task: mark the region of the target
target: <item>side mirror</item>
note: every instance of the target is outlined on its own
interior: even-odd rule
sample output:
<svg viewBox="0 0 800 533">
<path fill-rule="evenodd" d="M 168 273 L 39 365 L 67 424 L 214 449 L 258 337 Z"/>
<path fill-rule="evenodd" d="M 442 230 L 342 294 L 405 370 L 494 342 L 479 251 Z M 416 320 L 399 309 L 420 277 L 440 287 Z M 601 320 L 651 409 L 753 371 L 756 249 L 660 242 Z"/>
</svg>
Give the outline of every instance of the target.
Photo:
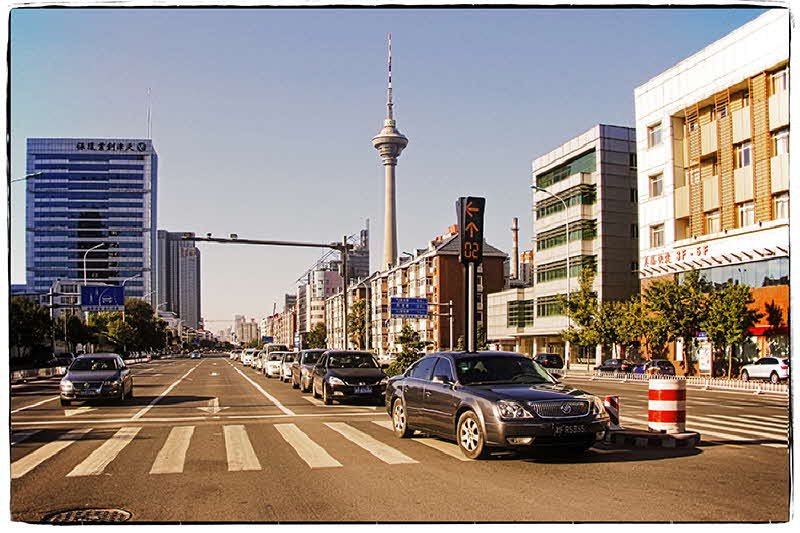
<svg viewBox="0 0 800 533">
<path fill-rule="evenodd" d="M 452 380 L 447 376 L 441 375 L 437 375 L 432 378 L 432 382 L 437 383 L 447 384 L 451 384 Z"/>
</svg>

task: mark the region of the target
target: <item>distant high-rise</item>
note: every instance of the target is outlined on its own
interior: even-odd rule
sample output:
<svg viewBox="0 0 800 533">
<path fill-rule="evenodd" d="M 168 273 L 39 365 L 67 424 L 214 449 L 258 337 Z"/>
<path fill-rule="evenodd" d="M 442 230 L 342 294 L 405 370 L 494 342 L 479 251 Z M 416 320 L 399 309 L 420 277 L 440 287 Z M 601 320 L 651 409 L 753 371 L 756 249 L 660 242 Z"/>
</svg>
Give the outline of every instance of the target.
<svg viewBox="0 0 800 533">
<path fill-rule="evenodd" d="M 351 278 L 358 279 L 366 279 L 370 273 L 369 227 L 368 220 L 366 227 L 360 231 L 359 239 L 355 244 L 354 249 L 348 253 L 348 264 Z"/>
<path fill-rule="evenodd" d="M 47 292 L 55 279 L 84 280 L 84 274 L 88 281 L 120 285 L 124 281 L 127 296 L 142 297 L 154 290 L 156 285 L 156 266 L 154 248 L 156 237 L 157 172 L 158 158 L 150 139 L 44 138 L 28 138 L 26 172 L 35 176 L 26 182 L 26 283 L 30 292 Z M 156 302 L 154 292 L 149 302 Z"/>
<path fill-rule="evenodd" d="M 158 230 L 157 236 L 158 248 L 158 290 L 159 300 L 158 304 L 165 303 L 162 308 L 177 313 L 186 324 L 194 328 L 198 327 L 201 315 L 200 260 L 200 250 L 194 246 L 193 241 L 182 240 L 182 232 L 170 232 L 163 230 Z"/>
</svg>

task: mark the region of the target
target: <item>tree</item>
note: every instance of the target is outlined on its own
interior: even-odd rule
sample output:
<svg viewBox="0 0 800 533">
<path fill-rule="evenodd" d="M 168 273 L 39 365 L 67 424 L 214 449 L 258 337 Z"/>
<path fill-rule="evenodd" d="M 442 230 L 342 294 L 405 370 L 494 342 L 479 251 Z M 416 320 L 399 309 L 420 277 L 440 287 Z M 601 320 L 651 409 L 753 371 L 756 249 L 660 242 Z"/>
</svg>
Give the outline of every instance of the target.
<svg viewBox="0 0 800 533">
<path fill-rule="evenodd" d="M 327 332 L 325 324 L 322 322 L 318 322 L 311 328 L 306 337 L 306 344 L 309 349 L 323 349 L 327 347 Z"/>
<path fill-rule="evenodd" d="M 486 350 L 487 348 L 486 329 L 483 325 L 477 328 L 476 335 L 476 350 Z M 454 348 L 455 351 L 465 351 L 465 338 L 463 334 L 457 338 L 456 344 Z"/>
<path fill-rule="evenodd" d="M 427 341 L 422 341 L 418 332 L 412 329 L 409 324 L 405 324 L 402 329 L 398 340 L 401 345 L 401 351 L 395 356 L 395 360 L 389 365 L 386 372 L 389 376 L 401 374 L 423 354 L 425 348 L 433 343 Z"/>
<path fill-rule="evenodd" d="M 651 311 L 646 306 L 640 297 L 633 297 L 632 299 L 621 304 L 621 315 L 618 330 L 619 342 L 626 351 L 638 343 L 644 346 L 650 357 L 654 359 L 662 358 L 665 350 L 668 336 L 666 323 L 662 321 Z"/>
<path fill-rule="evenodd" d="M 10 345 L 17 348 L 19 354 L 23 357 L 27 357 L 36 348 L 50 344 L 52 322 L 47 309 L 39 304 L 23 296 L 13 296 L 10 302 L 9 341 Z"/>
<path fill-rule="evenodd" d="M 721 287 L 711 292 L 708 297 L 705 316 L 701 326 L 706 333 L 712 346 L 712 362 L 715 355 L 726 352 L 727 358 L 727 377 L 733 377 L 733 362 L 732 347 L 742 344 L 748 340 L 750 335 L 749 331 L 764 314 L 749 307 L 755 302 L 749 286 L 727 283 Z"/>
<path fill-rule="evenodd" d="M 593 327 L 597 343 L 604 347 L 612 349 L 615 345 L 620 344 L 622 339 L 621 324 L 624 311 L 624 304 L 621 302 L 607 301 L 609 302 L 601 302 L 597 305 L 596 312 L 593 322 Z"/>
<path fill-rule="evenodd" d="M 136 339 L 136 332 L 134 328 L 126 322 L 124 322 L 120 319 L 115 319 L 108 323 L 106 333 L 108 338 L 118 350 L 124 353 L 133 345 Z"/>
<path fill-rule="evenodd" d="M 356 349 L 362 349 L 365 345 L 366 306 L 366 299 L 359 299 L 350 308 L 348 316 L 348 331 L 351 342 L 355 345 Z"/>
<path fill-rule="evenodd" d="M 769 326 L 768 334 L 773 334 L 777 332 L 777 330 L 784 326 L 782 307 L 776 304 L 774 300 L 765 304 L 765 308 L 766 320 Z"/>
<path fill-rule="evenodd" d="M 52 321 L 54 332 L 57 338 L 65 341 L 69 346 L 70 351 L 73 351 L 76 344 L 85 344 L 91 342 L 95 336 L 93 331 L 77 314 L 63 314 Z"/>
<path fill-rule="evenodd" d="M 558 302 L 571 322 L 570 326 L 561 332 L 562 337 L 565 341 L 583 348 L 593 346 L 599 343 L 595 323 L 597 312 L 597 294 L 593 291 L 594 269 L 584 266 L 580 271 L 578 279 L 579 287 L 577 291 L 571 292 L 568 299 L 566 295 L 559 295 Z"/>
<path fill-rule="evenodd" d="M 245 344 L 243 348 L 250 349 L 256 349 L 260 350 L 263 349 L 263 345 L 265 345 L 258 339 L 253 339 Z"/>
</svg>

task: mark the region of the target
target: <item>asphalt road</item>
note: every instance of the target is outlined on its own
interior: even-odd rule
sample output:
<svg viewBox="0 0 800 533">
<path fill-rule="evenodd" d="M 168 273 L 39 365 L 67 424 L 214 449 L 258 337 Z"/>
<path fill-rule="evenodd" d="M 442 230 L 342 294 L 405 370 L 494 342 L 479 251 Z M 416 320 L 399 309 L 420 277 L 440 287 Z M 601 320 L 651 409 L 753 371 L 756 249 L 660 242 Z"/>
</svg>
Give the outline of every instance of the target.
<svg viewBox="0 0 800 533">
<path fill-rule="evenodd" d="M 620 449 L 600 444 L 578 459 L 550 454 L 497 454 L 484 461 L 465 461 L 454 443 L 422 436 L 401 441 L 386 426 L 389 419 L 383 408 L 367 405 L 324 405 L 296 389 L 223 357 L 208 357 L 200 360 L 170 359 L 135 365 L 135 397 L 122 404 L 58 404 L 58 380 L 50 379 L 11 387 L 11 514 L 14 521 L 40 522 L 47 513 L 75 508 L 121 509 L 131 513 L 131 522 L 225 522 L 456 521 L 479 522 L 534 521 L 687 521 L 786 521 L 789 517 L 790 480 L 787 441 L 789 414 L 787 397 L 688 389 L 688 427 L 703 434 L 703 443 L 696 449 Z M 636 383 L 613 383 L 571 378 L 564 381 L 598 395 L 619 394 L 623 426 L 646 424 L 647 387 Z"/>
</svg>

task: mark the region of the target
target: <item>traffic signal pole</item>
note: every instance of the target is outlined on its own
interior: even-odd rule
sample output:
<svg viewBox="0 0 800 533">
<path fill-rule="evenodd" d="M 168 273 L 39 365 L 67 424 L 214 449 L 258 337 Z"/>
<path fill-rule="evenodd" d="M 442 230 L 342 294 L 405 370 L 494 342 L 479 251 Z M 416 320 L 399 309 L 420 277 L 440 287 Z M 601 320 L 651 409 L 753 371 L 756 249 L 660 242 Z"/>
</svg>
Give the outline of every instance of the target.
<svg viewBox="0 0 800 533">
<path fill-rule="evenodd" d="M 477 197 L 461 197 L 457 202 L 458 227 L 460 244 L 459 255 L 459 260 L 464 266 L 465 288 L 465 347 L 468 352 L 475 352 L 477 343 L 477 306 L 476 275 L 477 266 L 482 262 L 484 234 L 483 224 L 485 204 L 485 198 Z"/>
</svg>

